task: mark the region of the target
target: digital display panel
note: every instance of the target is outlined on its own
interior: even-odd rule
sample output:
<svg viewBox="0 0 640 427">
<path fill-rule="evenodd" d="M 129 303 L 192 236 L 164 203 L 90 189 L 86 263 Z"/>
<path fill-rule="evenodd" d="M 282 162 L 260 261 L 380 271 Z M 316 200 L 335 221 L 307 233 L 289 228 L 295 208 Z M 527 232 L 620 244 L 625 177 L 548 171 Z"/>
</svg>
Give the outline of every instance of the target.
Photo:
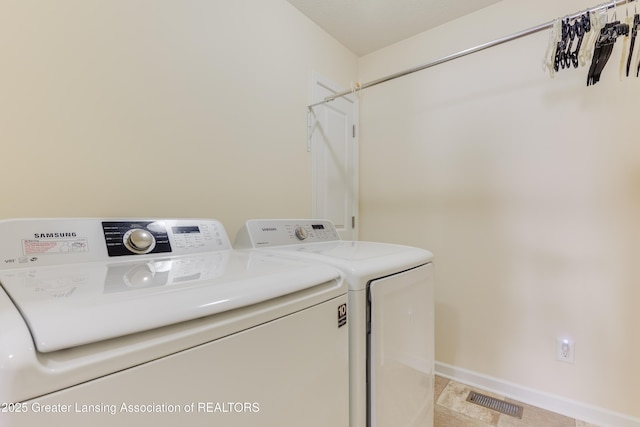
<svg viewBox="0 0 640 427">
<path fill-rule="evenodd" d="M 172 227 L 172 232 L 175 234 L 185 234 L 200 233 L 200 230 L 198 226 L 176 226 Z"/>
<path fill-rule="evenodd" d="M 317 230 L 321 230 L 325 229 L 324 225 L 320 224 L 316 224 L 318 225 L 312 225 L 312 229 Z"/>
</svg>

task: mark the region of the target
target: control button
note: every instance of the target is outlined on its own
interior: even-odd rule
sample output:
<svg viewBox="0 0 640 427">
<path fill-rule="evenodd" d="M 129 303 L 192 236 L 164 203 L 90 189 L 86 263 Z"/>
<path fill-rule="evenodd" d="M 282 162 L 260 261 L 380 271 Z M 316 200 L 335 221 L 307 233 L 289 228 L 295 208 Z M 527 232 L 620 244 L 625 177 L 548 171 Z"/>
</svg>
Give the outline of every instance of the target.
<svg viewBox="0 0 640 427">
<path fill-rule="evenodd" d="M 155 238 L 151 233 L 146 230 L 142 229 L 136 229 L 132 230 L 124 234 L 124 243 L 127 248 L 134 253 L 143 254 L 150 252 L 155 246 Z"/>
<path fill-rule="evenodd" d="M 159 221 L 154 222 L 150 223 L 145 227 L 149 230 L 156 233 L 166 233 L 166 230 L 163 223 Z"/>
<path fill-rule="evenodd" d="M 308 237 L 308 233 L 306 229 L 301 226 L 297 226 L 295 229 L 295 236 L 300 240 L 304 240 Z"/>
</svg>

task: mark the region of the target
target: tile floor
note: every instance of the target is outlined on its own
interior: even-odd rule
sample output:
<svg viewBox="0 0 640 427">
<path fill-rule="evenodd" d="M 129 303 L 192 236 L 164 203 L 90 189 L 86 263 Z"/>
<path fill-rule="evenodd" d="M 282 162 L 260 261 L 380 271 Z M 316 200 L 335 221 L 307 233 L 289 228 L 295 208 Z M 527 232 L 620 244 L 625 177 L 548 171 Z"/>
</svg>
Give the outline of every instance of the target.
<svg viewBox="0 0 640 427">
<path fill-rule="evenodd" d="M 436 375 L 435 388 L 435 427 L 599 427 L 597 426 L 514 401 L 440 377 Z M 523 415 L 520 419 L 465 401 L 468 395 L 471 390 L 523 406 Z"/>
</svg>

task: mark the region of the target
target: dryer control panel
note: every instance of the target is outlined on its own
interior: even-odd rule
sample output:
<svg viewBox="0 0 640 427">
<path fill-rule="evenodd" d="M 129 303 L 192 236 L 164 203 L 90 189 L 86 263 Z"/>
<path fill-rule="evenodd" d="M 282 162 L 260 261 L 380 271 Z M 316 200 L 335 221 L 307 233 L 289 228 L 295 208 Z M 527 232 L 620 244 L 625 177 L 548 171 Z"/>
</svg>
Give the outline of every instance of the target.
<svg viewBox="0 0 640 427">
<path fill-rule="evenodd" d="M 245 248 L 249 247 L 254 248 L 279 246 L 306 243 L 316 243 L 342 240 L 332 222 L 327 220 L 312 220 L 314 219 L 286 220 L 253 220 L 247 221 L 236 237 L 235 248 Z"/>
</svg>

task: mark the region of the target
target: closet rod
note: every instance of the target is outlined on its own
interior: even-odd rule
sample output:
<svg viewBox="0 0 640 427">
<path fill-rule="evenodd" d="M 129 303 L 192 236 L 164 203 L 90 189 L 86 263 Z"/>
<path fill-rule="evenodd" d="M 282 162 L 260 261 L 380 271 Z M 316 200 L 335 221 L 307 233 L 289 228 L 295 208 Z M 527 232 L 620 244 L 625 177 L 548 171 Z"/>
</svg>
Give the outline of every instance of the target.
<svg viewBox="0 0 640 427">
<path fill-rule="evenodd" d="M 309 109 L 329 102 L 341 97 L 347 96 L 355 92 L 375 86 L 379 84 L 405 76 L 456 59 L 514 40 L 548 29 L 552 29 L 555 21 L 551 21 L 546 23 L 480 45 L 446 56 L 434 61 L 403 71 L 399 72 L 365 83 L 354 89 L 347 90 L 325 97 L 323 101 L 312 104 L 308 106 Z M 608 9 L 627 4 L 632 0 L 618 0 L 613 2 L 588 9 L 584 11 L 567 16 L 567 18 L 572 19 L 576 18 L 587 12 L 590 13 L 604 8 Z"/>
</svg>

